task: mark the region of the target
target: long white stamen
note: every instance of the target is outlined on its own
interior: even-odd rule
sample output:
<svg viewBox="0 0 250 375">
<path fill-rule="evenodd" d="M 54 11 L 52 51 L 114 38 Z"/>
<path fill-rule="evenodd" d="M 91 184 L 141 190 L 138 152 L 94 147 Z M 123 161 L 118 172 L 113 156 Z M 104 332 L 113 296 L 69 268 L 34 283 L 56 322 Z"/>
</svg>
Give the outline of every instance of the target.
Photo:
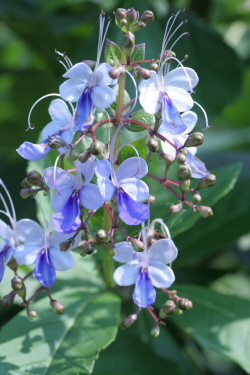
<svg viewBox="0 0 250 375">
<path fill-rule="evenodd" d="M 16 215 L 14 205 L 10 195 L 5 185 L 2 180 L 1 178 L 0 181 L 0 186 L 1 184 L 6 193 L 8 197 L 10 204 L 12 212 L 12 216 L 15 224 L 16 222 Z"/>
<path fill-rule="evenodd" d="M 167 31 L 169 34 L 168 27 L 170 22 L 174 17 L 175 19 L 175 15 L 172 15 L 169 19 L 165 28 L 165 30 L 163 40 L 161 52 L 160 59 L 160 63 L 161 65 L 161 61 L 164 51 L 165 51 L 165 47 L 167 38 Z"/>
<path fill-rule="evenodd" d="M 64 68 L 66 69 L 67 71 L 69 67 L 69 70 L 73 65 L 71 61 L 65 53 L 62 53 L 55 49 L 55 53 L 58 55 L 63 57 L 67 65 L 68 66 Z M 59 59 L 58 62 L 61 62 Z"/>
<path fill-rule="evenodd" d="M 2 210 L 0 210 L 0 214 L 1 213 L 5 215 L 9 218 L 9 219 L 11 223 L 13 229 L 15 224 L 15 223 L 13 219 L 10 214 Z"/>
<path fill-rule="evenodd" d="M 56 170 L 58 161 L 61 156 L 61 153 L 56 159 L 54 167 L 53 175 L 54 177 L 54 185 L 56 192 L 58 192 L 59 195 L 61 195 L 57 188 L 56 181 Z"/>
<path fill-rule="evenodd" d="M 173 36 L 181 26 L 185 23 L 186 23 L 186 21 L 182 21 L 176 28 L 168 39 L 166 43 L 166 44 L 169 43 L 170 39 L 171 40 Z M 172 50 L 173 45 L 172 47 L 171 45 L 170 50 Z M 179 39 L 178 37 L 177 41 Z M 173 44 L 174 45 L 176 42 Z"/>
<path fill-rule="evenodd" d="M 191 81 L 186 70 L 186 69 L 180 61 L 176 58 L 172 57 L 169 57 L 165 59 L 164 62 L 165 63 L 168 59 L 177 61 L 178 63 L 183 69 L 188 81 L 190 88 L 190 94 L 192 94 L 193 93 Z"/>
<path fill-rule="evenodd" d="M 59 58 L 57 61 L 64 66 L 65 70 L 68 71 L 69 70 L 69 66 L 68 68 Z"/>
<path fill-rule="evenodd" d="M 188 35 L 189 35 L 189 32 L 184 32 L 186 33 L 181 34 L 175 41 L 170 48 L 171 51 L 172 49 L 175 45 L 183 36 Z"/>
<path fill-rule="evenodd" d="M 126 71 L 127 75 L 128 73 L 131 78 L 133 82 L 135 89 L 135 99 L 133 105 L 131 109 L 127 114 L 126 112 L 126 119 L 134 109 L 137 103 L 138 92 L 137 85 L 134 78 L 131 74 L 130 72 Z"/>
<path fill-rule="evenodd" d="M 108 20 L 108 23 L 105 30 L 104 35 L 103 34 L 104 26 L 105 22 L 105 18 L 103 14 L 100 14 L 99 17 L 100 22 L 99 33 L 98 43 L 97 54 L 97 58 L 95 67 L 94 72 L 94 77 L 99 65 L 99 64 L 103 47 L 106 36 L 111 20 Z"/>
<path fill-rule="evenodd" d="M 56 93 L 52 93 L 54 94 L 48 94 L 42 97 L 35 102 L 32 106 L 29 113 L 28 118 L 28 129 L 26 129 L 26 131 L 30 129 L 34 129 L 34 127 L 30 122 L 31 112 L 32 114 L 33 109 L 36 105 L 38 103 L 45 98 L 52 96 L 59 96 L 60 98 L 60 95 Z"/>
<path fill-rule="evenodd" d="M 206 125 L 204 130 L 203 128 L 204 131 L 208 129 L 206 128 L 209 128 L 207 115 L 205 110 L 204 109 L 201 105 L 194 101 L 194 105 L 195 103 L 199 108 L 200 106 L 201 111 L 202 110 L 205 117 Z"/>
</svg>

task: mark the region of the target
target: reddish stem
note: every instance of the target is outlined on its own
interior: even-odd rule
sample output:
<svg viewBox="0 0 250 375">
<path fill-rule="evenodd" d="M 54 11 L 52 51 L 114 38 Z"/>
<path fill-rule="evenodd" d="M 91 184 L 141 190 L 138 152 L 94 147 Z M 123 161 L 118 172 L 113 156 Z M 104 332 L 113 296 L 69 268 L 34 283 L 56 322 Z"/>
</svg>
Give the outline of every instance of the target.
<svg viewBox="0 0 250 375">
<path fill-rule="evenodd" d="M 115 224 L 115 220 L 109 206 L 107 202 L 105 200 L 104 205 L 104 206 L 108 213 L 112 222 L 112 226 L 113 225 Z"/>
<path fill-rule="evenodd" d="M 158 319 L 151 309 L 152 308 L 148 307 L 147 308 L 148 311 L 155 321 L 155 322 L 160 324 L 165 325 L 166 323 Z"/>
<path fill-rule="evenodd" d="M 90 132 L 93 133 L 91 132 L 95 132 L 96 128 L 102 124 L 109 122 L 110 122 L 114 123 L 115 121 L 115 119 L 105 119 L 103 120 L 102 120 L 98 122 L 90 128 Z"/>
<path fill-rule="evenodd" d="M 123 113 L 127 107 L 131 104 L 137 99 L 140 97 L 138 95 L 138 97 L 131 100 L 122 108 L 121 112 Z"/>
</svg>

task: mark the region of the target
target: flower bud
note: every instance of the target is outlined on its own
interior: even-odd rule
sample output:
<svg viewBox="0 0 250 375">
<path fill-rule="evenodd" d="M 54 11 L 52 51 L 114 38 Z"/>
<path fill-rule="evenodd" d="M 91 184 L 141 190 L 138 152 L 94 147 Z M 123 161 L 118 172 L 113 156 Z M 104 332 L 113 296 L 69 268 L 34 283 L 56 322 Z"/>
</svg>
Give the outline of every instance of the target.
<svg viewBox="0 0 250 375">
<path fill-rule="evenodd" d="M 34 320 L 37 315 L 36 311 L 27 309 L 27 311 L 26 309 L 27 315 L 30 320 Z"/>
<path fill-rule="evenodd" d="M 102 142 L 96 141 L 95 140 L 92 144 L 90 150 L 91 148 L 91 154 L 96 156 L 101 153 L 103 147 L 101 143 Z"/>
<path fill-rule="evenodd" d="M 130 241 L 133 248 L 136 252 L 140 252 L 144 251 L 144 243 L 141 241 L 137 239 L 130 237 L 129 240 Z"/>
<path fill-rule="evenodd" d="M 120 66 L 112 68 L 109 72 L 109 76 L 113 79 L 116 79 L 120 77 L 118 76 L 122 75 L 120 74 L 124 72 L 124 69 Z"/>
<path fill-rule="evenodd" d="M 18 267 L 18 265 L 15 259 L 12 257 L 10 261 L 9 261 L 7 265 L 11 270 L 16 271 Z"/>
<path fill-rule="evenodd" d="M 193 308 L 193 306 L 192 301 L 189 300 L 185 298 L 181 298 L 177 303 L 177 307 L 183 311 Z"/>
<path fill-rule="evenodd" d="M 180 315 L 184 314 L 183 313 L 183 311 L 177 307 L 176 306 L 175 313 L 175 314 Z"/>
<path fill-rule="evenodd" d="M 122 319 L 121 324 L 122 327 L 127 328 L 133 324 L 137 319 L 137 315 L 136 314 L 133 314 L 129 315 L 129 316 Z"/>
<path fill-rule="evenodd" d="M 193 195 L 192 200 L 192 202 L 195 204 L 199 204 L 201 200 L 201 197 L 199 193 L 197 192 Z"/>
<path fill-rule="evenodd" d="M 160 333 L 160 329 L 158 324 L 155 326 L 154 327 L 150 332 L 151 335 L 156 338 L 157 337 L 158 337 Z"/>
<path fill-rule="evenodd" d="M 159 67 L 159 65 L 155 62 L 151 63 L 151 64 L 149 68 L 149 69 L 157 72 L 157 71 Z"/>
<path fill-rule="evenodd" d="M 54 312 L 54 313 L 58 314 L 62 314 L 64 310 L 64 306 L 62 305 L 57 301 L 52 299 L 50 302 L 50 304 Z"/>
<path fill-rule="evenodd" d="M 159 314 L 159 318 L 162 320 L 168 317 L 173 314 L 176 308 L 175 302 L 171 300 L 167 300 L 161 308 Z"/>
<path fill-rule="evenodd" d="M 149 204 L 147 203 L 151 204 L 154 204 L 155 203 L 156 197 L 152 195 L 149 195 L 148 199 L 147 199 L 144 201 L 142 202 L 145 204 Z"/>
<path fill-rule="evenodd" d="M 73 242 L 72 239 L 68 239 L 68 240 L 61 242 L 59 246 L 60 247 L 60 251 L 64 252 L 68 251 L 71 246 Z"/>
<path fill-rule="evenodd" d="M 118 8 L 114 14 L 115 14 L 116 19 L 121 20 L 121 19 L 125 19 L 126 17 L 126 10 L 123 8 Z"/>
<path fill-rule="evenodd" d="M 186 180 L 184 180 L 180 178 L 179 181 L 179 187 L 182 193 L 188 192 L 187 191 L 190 185 L 191 181 L 190 179 Z"/>
<path fill-rule="evenodd" d="M 193 147 L 201 145 L 204 141 L 204 136 L 203 134 L 199 132 L 194 132 L 196 133 L 189 134 L 189 135 L 184 144 L 184 147 Z"/>
<path fill-rule="evenodd" d="M 4 307 L 11 307 L 12 305 L 16 294 L 15 291 L 13 291 L 7 295 L 4 296 L 2 300 L 2 303 Z"/>
<path fill-rule="evenodd" d="M 148 10 L 144 11 L 144 12 L 141 17 L 141 21 L 146 22 L 144 23 L 149 23 L 154 21 L 154 13 L 151 11 Z"/>
<path fill-rule="evenodd" d="M 39 172 L 33 170 L 29 172 L 27 176 L 27 179 L 30 184 L 40 187 L 44 187 L 44 179 Z"/>
<path fill-rule="evenodd" d="M 213 216 L 213 212 L 211 208 L 210 207 L 202 206 L 196 206 L 196 208 L 201 215 L 201 216 L 205 218 L 209 218 L 209 217 Z"/>
<path fill-rule="evenodd" d="M 132 56 L 133 50 L 134 52 L 135 44 L 135 37 L 133 33 L 132 32 L 128 32 L 124 34 L 123 39 L 124 50 L 127 57 L 128 57 Z"/>
<path fill-rule="evenodd" d="M 172 165 L 174 161 L 174 157 L 173 156 L 169 154 L 165 154 L 165 153 L 159 151 L 158 154 L 159 155 L 161 160 L 168 166 Z"/>
<path fill-rule="evenodd" d="M 97 230 L 99 231 L 97 232 L 95 237 L 96 237 L 97 242 L 102 243 L 104 243 L 106 241 L 107 237 L 106 231 L 102 229 L 99 229 L 101 230 Z"/>
<path fill-rule="evenodd" d="M 178 175 L 181 179 L 186 180 L 190 179 L 192 175 L 192 170 L 190 166 L 186 164 L 183 164 L 179 166 L 178 171 Z"/>
<path fill-rule="evenodd" d="M 151 77 L 151 73 L 150 70 L 143 68 L 138 66 L 138 67 L 135 68 L 135 70 L 143 80 L 144 78 L 145 80 L 150 78 Z"/>
<path fill-rule="evenodd" d="M 133 33 L 141 29 L 144 29 L 146 27 L 146 23 L 141 21 L 139 21 L 131 30 Z"/>
<path fill-rule="evenodd" d="M 139 16 L 139 12 L 135 11 L 133 8 L 126 10 L 126 16 L 127 24 L 129 28 L 135 24 L 138 20 Z"/>
<path fill-rule="evenodd" d="M 173 59 L 171 59 L 171 57 L 176 58 L 176 54 L 172 51 L 168 50 L 165 50 L 162 56 L 161 53 L 158 57 L 158 59 L 162 59 L 162 63 L 165 60 L 167 60 L 167 63 L 170 63 L 176 61 Z"/>
<path fill-rule="evenodd" d="M 14 276 L 14 277 L 11 281 L 11 285 L 13 289 L 16 293 L 17 294 L 22 298 L 24 298 L 26 295 L 26 288 L 23 282 L 22 278 L 21 278 L 18 276 Z"/>
<path fill-rule="evenodd" d="M 23 189 L 32 188 L 33 184 L 29 183 L 28 179 L 27 178 L 26 176 L 21 183 L 21 187 L 25 188 Z"/>
<path fill-rule="evenodd" d="M 180 164 L 184 164 L 186 161 L 186 155 L 185 157 L 184 153 L 180 152 L 177 156 L 176 158 L 176 162 Z"/>
<path fill-rule="evenodd" d="M 29 198 L 27 197 L 32 197 L 36 195 L 36 191 L 33 189 L 21 189 L 20 196 L 24 199 Z"/>
<path fill-rule="evenodd" d="M 201 179 L 199 183 L 198 188 L 201 189 L 211 187 L 215 185 L 216 181 L 216 176 L 212 174 L 209 174 L 209 175 Z"/>
<path fill-rule="evenodd" d="M 170 214 L 173 215 L 177 214 L 182 208 L 182 204 L 181 202 L 175 205 L 171 205 L 169 209 L 170 210 Z"/>
<path fill-rule="evenodd" d="M 89 255 L 93 254 L 93 253 L 95 249 L 95 244 L 92 242 L 86 242 L 84 248 L 86 254 Z"/>
<path fill-rule="evenodd" d="M 77 153 L 73 150 L 71 150 L 69 154 L 70 159 L 73 161 L 74 161 L 79 158 L 77 157 L 79 156 L 78 153 Z"/>
<path fill-rule="evenodd" d="M 148 151 L 155 152 L 158 150 L 158 140 L 157 142 L 154 138 L 150 138 L 148 142 L 147 143 L 147 148 L 150 150 Z"/>
<path fill-rule="evenodd" d="M 78 156 L 78 160 L 82 163 L 85 163 L 91 156 L 91 154 L 90 149 L 88 149 L 82 153 Z"/>
<path fill-rule="evenodd" d="M 59 137 L 58 136 L 56 137 L 49 137 L 48 142 L 49 147 L 52 149 L 57 149 L 61 147 L 65 146 L 65 141 Z"/>
</svg>

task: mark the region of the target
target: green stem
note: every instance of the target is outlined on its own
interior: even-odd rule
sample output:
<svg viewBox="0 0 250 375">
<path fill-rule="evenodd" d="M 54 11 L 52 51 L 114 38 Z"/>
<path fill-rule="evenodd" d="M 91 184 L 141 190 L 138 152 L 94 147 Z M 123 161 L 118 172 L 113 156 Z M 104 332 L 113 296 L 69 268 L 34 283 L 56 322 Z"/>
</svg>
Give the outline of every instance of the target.
<svg viewBox="0 0 250 375">
<path fill-rule="evenodd" d="M 113 278 L 114 268 L 114 262 L 112 257 L 110 256 L 108 248 L 103 247 L 103 267 L 105 280 L 107 285 L 108 289 L 113 289 L 115 285 Z M 105 209 L 104 213 L 103 224 L 103 228 L 104 230 L 108 230 L 110 229 L 112 224 L 111 221 L 110 217 L 107 211 Z"/>
</svg>

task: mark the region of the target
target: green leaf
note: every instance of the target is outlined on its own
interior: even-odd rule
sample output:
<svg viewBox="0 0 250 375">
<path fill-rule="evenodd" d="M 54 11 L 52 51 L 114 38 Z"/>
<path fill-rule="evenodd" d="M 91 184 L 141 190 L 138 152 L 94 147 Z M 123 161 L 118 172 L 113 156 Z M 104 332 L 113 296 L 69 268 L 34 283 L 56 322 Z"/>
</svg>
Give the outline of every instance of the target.
<svg viewBox="0 0 250 375">
<path fill-rule="evenodd" d="M 145 137 L 138 140 L 130 143 L 130 144 L 136 148 L 139 154 L 139 156 L 145 160 L 146 160 L 147 154 L 148 153 L 146 145 L 146 141 L 147 137 L 145 135 Z M 127 159 L 127 158 L 136 156 L 135 150 L 132 147 L 128 146 L 124 146 L 120 151 L 118 157 L 120 163 Z"/>
<path fill-rule="evenodd" d="M 232 190 L 242 167 L 242 163 L 237 163 L 226 167 L 218 169 L 211 172 L 215 174 L 217 178 L 216 184 L 212 188 L 202 189 L 201 191 L 202 201 L 202 205 L 212 207 L 222 198 Z M 176 236 L 176 235 L 185 231 L 193 226 L 201 217 L 197 212 L 194 216 L 191 208 L 182 206 L 186 209 L 180 213 L 177 219 L 169 214 L 169 204 L 162 201 L 158 204 L 156 199 L 156 203 L 152 207 L 152 217 L 161 217 L 166 224 L 171 230 L 171 236 Z M 156 195 L 159 188 L 156 184 L 155 186 L 151 185 L 154 190 L 150 194 Z M 172 205 L 175 201 L 174 198 L 168 194 L 167 201 L 172 201 Z M 208 219 L 201 219 L 204 220 L 213 220 L 213 217 Z M 186 197 L 189 199 L 189 196 Z"/>
<path fill-rule="evenodd" d="M 151 127 L 155 122 L 155 118 L 154 115 L 146 113 L 146 112 L 142 109 L 133 113 L 130 118 L 134 120 L 139 121 Z M 136 132 L 144 131 L 146 129 L 141 126 L 140 125 L 128 122 L 128 123 L 125 124 L 125 126 L 129 131 Z"/>
<path fill-rule="evenodd" d="M 94 119 L 93 124 L 95 124 L 100 121 L 107 119 L 109 119 L 108 113 L 104 109 L 100 109 L 96 108 L 94 114 Z M 113 126 L 113 123 L 108 121 L 109 122 L 104 123 L 99 126 L 101 128 L 109 128 Z"/>
<path fill-rule="evenodd" d="M 117 106 L 118 95 L 119 85 L 117 84 L 112 88 L 116 95 L 116 99 L 115 100 L 111 105 L 109 108 L 109 112 L 110 111 L 112 115 L 115 115 Z M 123 107 L 131 100 L 129 95 L 127 91 L 125 89 L 124 92 L 124 96 Z M 124 115 L 129 112 L 130 108 L 130 106 L 129 105 L 123 113 Z"/>
<path fill-rule="evenodd" d="M 171 318 L 175 324 L 183 329 L 191 335 L 202 347 L 211 349 L 234 361 L 239 365 L 249 374 L 250 372 L 250 359 L 249 355 L 250 345 L 250 337 L 249 333 L 250 329 L 249 302 L 243 299 L 237 297 L 227 296 L 208 289 L 192 285 L 187 286 L 175 285 L 179 296 L 185 297 L 192 300 L 194 307 L 192 310 L 184 312 L 182 316 L 173 315 Z M 161 298 L 157 303 L 159 307 L 164 303 L 165 299 Z"/>
<path fill-rule="evenodd" d="M 131 61 L 143 60 L 145 56 L 145 43 L 141 43 L 141 44 L 136 45 L 134 49 L 133 53 L 131 57 Z"/>
<path fill-rule="evenodd" d="M 107 40 L 107 41 L 104 54 L 106 63 L 107 62 L 116 65 L 114 66 L 119 65 L 121 57 L 121 51 L 118 45 L 108 39 Z"/>
<path fill-rule="evenodd" d="M 96 271 L 93 265 L 93 260 L 79 260 L 79 255 L 74 257 L 77 262 L 75 269 L 65 271 L 55 284 L 58 289 L 63 283 L 64 289 L 56 293 L 52 292 L 53 298 L 59 301 L 65 308 L 61 316 L 54 314 L 49 304 L 48 298 L 44 298 L 37 302 L 32 304 L 31 308 L 37 312 L 38 316 L 33 322 L 29 321 L 24 310 L 3 327 L 1 333 L 0 346 L 2 363 L 1 367 L 2 373 L 16 374 L 30 373 L 40 375 L 58 373 L 59 368 L 62 375 L 69 375 L 73 373 L 90 374 L 93 368 L 94 362 L 98 358 L 100 350 L 105 348 L 116 338 L 120 305 L 119 298 L 112 293 L 106 291 L 100 277 L 96 275 Z"/>
</svg>

